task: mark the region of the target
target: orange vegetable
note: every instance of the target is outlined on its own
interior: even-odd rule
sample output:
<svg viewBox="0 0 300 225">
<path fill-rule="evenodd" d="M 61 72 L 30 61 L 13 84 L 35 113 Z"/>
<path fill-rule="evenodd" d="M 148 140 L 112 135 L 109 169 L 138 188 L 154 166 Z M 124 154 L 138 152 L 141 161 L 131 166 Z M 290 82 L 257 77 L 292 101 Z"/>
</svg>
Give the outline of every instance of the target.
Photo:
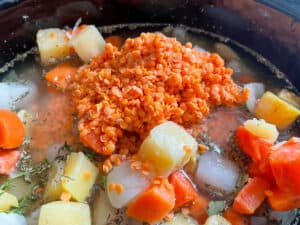
<svg viewBox="0 0 300 225">
<path fill-rule="evenodd" d="M 259 162 L 251 162 L 248 166 L 248 173 L 250 176 L 251 177 L 259 177 L 264 179 L 272 186 L 276 184 L 275 181 L 270 164 L 269 157 L 267 157 L 265 158 Z"/>
<path fill-rule="evenodd" d="M 61 63 L 51 70 L 50 71 L 46 73 L 45 78 L 47 81 L 53 84 L 62 89 L 65 89 L 68 85 L 72 77 L 73 77 L 77 70 L 77 68 L 69 64 L 65 63 Z"/>
<path fill-rule="evenodd" d="M 23 125 L 23 124 L 19 118 L 16 113 L 10 111 L 5 109 L 0 109 L 0 148 L 8 149 L 12 149 L 20 146 L 23 142 L 25 135 L 25 129 Z"/>
<path fill-rule="evenodd" d="M 119 36 L 114 35 L 107 37 L 106 39 L 105 37 L 105 42 L 108 43 L 110 43 L 115 46 L 119 49 L 120 49 L 122 45 L 122 41 L 123 42 L 121 37 Z"/>
<path fill-rule="evenodd" d="M 128 206 L 126 213 L 128 216 L 133 218 L 137 220 L 149 223 L 153 223 L 161 220 L 174 208 L 175 204 L 175 195 L 173 186 L 166 180 L 163 180 L 157 184 L 154 184 L 144 192 L 137 196 Z"/>
<path fill-rule="evenodd" d="M 0 150 L 0 174 L 5 175 L 9 175 L 12 171 L 16 165 L 16 164 L 20 157 L 21 153 L 21 151 L 17 150 L 2 150 L 4 149 Z"/>
<path fill-rule="evenodd" d="M 237 129 L 236 134 L 238 147 L 255 162 L 259 162 L 261 160 L 266 156 L 269 154 L 271 146 L 272 146 L 272 142 L 269 140 L 255 136 L 244 127 L 242 126 L 241 126 Z"/>
<path fill-rule="evenodd" d="M 299 194 L 295 194 L 288 192 L 284 192 L 280 190 L 276 190 L 274 191 L 267 191 L 266 194 L 268 198 L 268 202 L 270 206 L 273 210 L 280 211 L 286 211 L 298 208 L 300 208 L 300 196 Z"/>
<path fill-rule="evenodd" d="M 248 225 L 249 223 L 249 222 L 246 216 L 243 215 L 238 213 L 231 208 L 228 208 L 224 213 L 223 215 L 225 219 L 226 218 L 232 225 Z"/>
<path fill-rule="evenodd" d="M 188 203 L 192 202 L 195 198 L 196 191 L 195 191 L 193 186 L 189 180 L 181 171 L 178 171 L 170 175 L 169 180 L 172 185 L 173 185 L 175 193 L 175 197 L 176 201 L 175 204 L 175 208 L 178 208 Z"/>
<path fill-rule="evenodd" d="M 200 224 L 204 224 L 208 216 L 207 211 L 208 206 L 209 202 L 208 198 L 200 193 L 196 193 L 194 201 L 192 202 L 190 208 L 189 206 L 189 211 L 190 215 L 196 219 Z"/>
<path fill-rule="evenodd" d="M 257 208 L 261 205 L 265 198 L 265 191 L 269 189 L 269 185 L 265 180 L 261 178 L 256 177 L 254 178 L 249 178 L 248 182 L 247 183 L 240 191 L 234 199 L 233 208 L 236 212 L 238 212 L 242 214 L 253 214 Z"/>
<path fill-rule="evenodd" d="M 292 138 L 287 141 L 277 146 L 274 146 L 273 150 L 270 155 L 270 163 L 276 183 L 279 189 L 286 192 L 290 192 L 300 194 L 300 138 Z"/>
</svg>

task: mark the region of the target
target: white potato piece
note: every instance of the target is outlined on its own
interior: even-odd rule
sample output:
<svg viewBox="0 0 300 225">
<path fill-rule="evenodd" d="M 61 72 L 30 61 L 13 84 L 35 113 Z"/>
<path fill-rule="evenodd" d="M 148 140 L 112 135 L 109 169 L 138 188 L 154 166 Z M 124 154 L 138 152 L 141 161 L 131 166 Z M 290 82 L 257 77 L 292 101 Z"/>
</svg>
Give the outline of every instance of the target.
<svg viewBox="0 0 300 225">
<path fill-rule="evenodd" d="M 39 225 L 91 225 L 90 210 L 88 203 L 70 202 L 57 201 L 55 202 L 48 203 L 42 206 L 41 209 L 39 219 Z"/>
<path fill-rule="evenodd" d="M 81 202 L 85 200 L 89 196 L 91 188 L 94 184 L 99 171 L 97 167 L 81 152 L 76 153 L 72 152 L 68 157 L 65 167 L 64 171 L 64 175 L 62 179 L 62 186 L 64 191 L 70 193 L 73 199 Z"/>
<path fill-rule="evenodd" d="M 119 167 L 114 167 L 112 171 L 108 174 L 107 179 L 107 191 L 108 197 L 113 207 L 117 208 L 121 208 L 125 206 L 134 198 L 139 194 L 145 190 L 150 184 L 150 177 L 146 177 L 141 171 L 131 169 L 131 164 L 127 161 L 121 163 Z M 123 186 L 123 190 L 121 194 L 114 190 L 110 192 L 109 188 L 109 184 L 119 184 Z"/>
<path fill-rule="evenodd" d="M 155 127 L 151 130 L 149 135 L 143 142 L 139 150 L 138 154 L 141 160 L 150 163 L 153 167 L 154 170 L 157 175 L 168 176 L 172 172 L 179 168 L 184 166 L 190 159 L 190 158 L 196 154 L 198 144 L 192 136 L 186 132 L 184 128 L 180 126 L 173 122 L 167 121 Z"/>
<path fill-rule="evenodd" d="M 199 157 L 198 165 L 195 176 L 196 183 L 200 186 L 204 186 L 206 184 L 228 193 L 234 191 L 237 182 L 239 177 L 239 170 L 237 166 L 230 160 L 225 158 L 219 154 L 214 151 L 208 151 Z"/>
<path fill-rule="evenodd" d="M 13 109 L 11 110 L 18 108 L 23 107 L 30 104 L 35 98 L 37 93 L 37 89 L 35 85 L 31 82 L 25 81 L 27 82 L 0 82 L 0 108 L 5 109 Z"/>
<path fill-rule="evenodd" d="M 219 215 L 212 215 L 214 216 L 210 216 L 205 222 L 204 225 L 231 225 L 231 223 L 223 217 Z"/>
<path fill-rule="evenodd" d="M 165 222 L 160 225 L 198 225 L 197 221 L 195 221 L 192 217 L 184 215 L 179 213 L 180 214 L 176 214 L 172 220 L 170 221 Z"/>
<path fill-rule="evenodd" d="M 7 211 L 13 207 L 18 207 L 19 205 L 17 197 L 9 193 L 5 192 L 1 190 L 0 193 L 0 211 Z"/>
<path fill-rule="evenodd" d="M 58 59 L 62 58 L 70 54 L 70 48 L 68 43 L 68 39 L 66 36 L 65 31 L 57 28 L 50 28 L 48 29 L 44 29 L 37 32 L 36 38 L 39 52 L 42 64 L 46 65 L 54 62 Z"/>
<path fill-rule="evenodd" d="M 254 119 L 248 120 L 244 122 L 244 125 L 246 129 L 254 135 L 259 137 L 267 139 L 273 142 L 274 143 L 277 139 L 279 135 L 279 133 L 275 125 L 266 122 L 262 119 L 259 120 L 255 118 Z"/>
<path fill-rule="evenodd" d="M 63 191 L 62 182 L 62 177 L 64 173 L 65 163 L 64 161 L 58 161 L 58 160 L 53 162 L 48 175 L 48 180 L 46 184 L 45 189 L 44 195 L 43 197 L 45 202 L 53 201 L 55 200 L 59 200 L 62 192 Z"/>
<path fill-rule="evenodd" d="M 261 97 L 263 94 L 265 90 L 264 85 L 261 83 L 249 83 L 244 85 L 244 88 L 248 88 L 250 91 L 249 96 L 246 102 L 246 106 L 249 111 L 249 112 L 253 113 L 254 111 L 257 99 Z"/>
<path fill-rule="evenodd" d="M 27 223 L 25 217 L 22 215 L 14 213 L 6 213 L 0 212 L 0 224 L 3 225 L 27 225 Z"/>
<path fill-rule="evenodd" d="M 92 57 L 98 54 L 104 50 L 105 45 L 105 41 L 100 33 L 97 28 L 93 25 L 89 25 L 81 31 L 76 35 L 71 38 L 70 43 L 70 44 L 81 59 L 85 62 L 89 62 Z"/>
</svg>

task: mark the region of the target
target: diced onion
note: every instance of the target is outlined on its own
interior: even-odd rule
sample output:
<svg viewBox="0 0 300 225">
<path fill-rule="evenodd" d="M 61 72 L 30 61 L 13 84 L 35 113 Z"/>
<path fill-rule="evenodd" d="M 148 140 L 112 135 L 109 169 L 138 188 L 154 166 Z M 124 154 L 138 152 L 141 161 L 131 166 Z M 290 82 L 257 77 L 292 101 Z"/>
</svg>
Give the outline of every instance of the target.
<svg viewBox="0 0 300 225">
<path fill-rule="evenodd" d="M 198 51 L 201 52 L 205 52 L 207 51 L 203 48 L 197 45 L 194 45 L 193 48 Z"/>
<path fill-rule="evenodd" d="M 108 196 L 111 203 L 113 207 L 117 208 L 121 208 L 127 205 L 132 199 L 145 190 L 149 186 L 150 182 L 148 178 L 139 171 L 131 169 L 131 164 L 128 162 L 123 162 L 120 166 L 114 167 L 112 171 L 108 174 L 107 179 L 107 184 Z M 123 189 L 121 193 L 119 193 L 115 190 L 109 190 L 110 184 L 117 184 L 122 185 Z"/>
<path fill-rule="evenodd" d="M 257 99 L 261 97 L 263 94 L 265 90 L 264 85 L 261 83 L 247 83 L 249 84 L 245 84 L 244 87 L 250 89 L 249 97 L 248 98 L 246 102 L 247 109 L 252 113 L 254 112 L 255 107 Z"/>
<path fill-rule="evenodd" d="M 0 82 L 0 108 L 9 109 L 15 109 L 27 105 L 34 100 L 35 97 L 37 92 L 37 88 L 36 87 L 33 83 L 29 82 L 20 83 L 14 82 Z"/>
<path fill-rule="evenodd" d="M 0 224 L 7 225 L 27 225 L 27 223 L 25 217 L 19 214 L 13 213 L 8 213 L 0 212 L 0 222 L 1 220 Z"/>
<path fill-rule="evenodd" d="M 196 183 L 200 186 L 206 184 L 225 192 L 232 192 L 236 185 L 239 175 L 239 170 L 237 166 L 231 161 L 223 157 L 214 151 L 208 151 L 202 155 L 199 159 L 198 166 L 196 172 Z"/>
</svg>

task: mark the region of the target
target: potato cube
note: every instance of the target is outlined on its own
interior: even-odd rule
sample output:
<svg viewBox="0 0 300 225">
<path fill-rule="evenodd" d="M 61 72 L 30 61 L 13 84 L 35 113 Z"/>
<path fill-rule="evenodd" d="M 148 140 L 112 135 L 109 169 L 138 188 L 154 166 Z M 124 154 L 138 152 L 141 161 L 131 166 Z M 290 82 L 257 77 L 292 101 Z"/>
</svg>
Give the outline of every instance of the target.
<svg viewBox="0 0 300 225">
<path fill-rule="evenodd" d="M 48 180 L 45 187 L 44 198 L 45 201 L 47 202 L 57 200 L 59 200 L 61 195 L 63 191 L 62 183 L 62 179 L 64 172 L 65 162 L 56 160 L 57 161 L 54 161 L 50 169 L 48 176 Z"/>
<path fill-rule="evenodd" d="M 64 57 L 70 54 L 70 49 L 67 38 L 66 39 L 65 33 L 63 30 L 55 28 L 48 28 L 50 29 L 45 29 L 37 31 L 37 38 L 36 36 L 38 48 L 40 55 L 42 64 L 46 65 L 49 64 L 57 59 L 59 59 Z"/>
<path fill-rule="evenodd" d="M 205 222 L 204 225 L 231 225 L 231 223 L 223 217 L 219 215 L 212 215 L 214 216 L 210 216 Z"/>
<path fill-rule="evenodd" d="M 62 181 L 63 190 L 71 194 L 72 199 L 79 201 L 84 201 L 89 195 L 91 189 L 95 182 L 96 178 L 98 174 L 98 170 L 96 166 L 81 152 L 77 153 L 71 153 L 68 158 L 65 166 L 64 175 Z"/>
<path fill-rule="evenodd" d="M 43 205 L 41 208 L 39 219 L 39 225 L 91 225 L 90 210 L 89 205 L 85 203 L 74 202 L 70 202 L 56 201 L 57 202 L 53 202 Z"/>
<path fill-rule="evenodd" d="M 255 115 L 259 118 L 261 118 L 265 120 L 270 123 L 275 124 L 279 129 L 283 129 L 287 127 L 295 121 L 300 114 L 299 110 L 293 106 L 282 100 L 274 94 L 270 92 L 265 92 L 263 96 L 258 100 L 255 109 Z"/>
<path fill-rule="evenodd" d="M 169 121 L 157 126 L 152 129 L 149 135 L 144 141 L 141 146 L 138 154 L 142 161 L 149 162 L 152 166 L 157 175 L 169 175 L 173 171 L 183 166 L 188 162 L 191 157 L 195 155 L 198 145 L 194 138 L 184 130 L 184 128 L 180 126 L 173 122 Z"/>
<path fill-rule="evenodd" d="M 85 62 L 89 62 L 92 57 L 98 54 L 104 50 L 105 45 L 105 41 L 100 33 L 97 28 L 93 25 L 89 25 L 73 37 L 71 39 L 70 44 L 81 59 Z"/>
<path fill-rule="evenodd" d="M 18 202 L 17 198 L 13 195 L 3 191 L 0 191 L 0 211 L 8 211 L 10 208 L 14 207 L 18 207 Z"/>
<path fill-rule="evenodd" d="M 261 119 L 262 120 L 258 120 L 254 118 L 255 119 L 248 120 L 244 122 L 244 125 L 246 129 L 254 135 L 256 136 L 270 140 L 274 143 L 277 140 L 279 133 L 275 125 L 268 123 Z"/>
</svg>

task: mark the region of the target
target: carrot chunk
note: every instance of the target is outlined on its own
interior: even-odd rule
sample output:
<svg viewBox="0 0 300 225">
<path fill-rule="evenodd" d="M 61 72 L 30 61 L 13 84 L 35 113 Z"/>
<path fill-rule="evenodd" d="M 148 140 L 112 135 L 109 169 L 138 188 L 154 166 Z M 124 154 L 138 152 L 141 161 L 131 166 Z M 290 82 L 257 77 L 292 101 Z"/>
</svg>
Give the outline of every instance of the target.
<svg viewBox="0 0 300 225">
<path fill-rule="evenodd" d="M 195 198 L 195 191 L 193 186 L 186 176 L 180 171 L 178 171 L 170 175 L 169 180 L 172 185 L 173 185 L 175 193 L 175 200 L 176 198 L 175 204 L 175 208 L 178 208 L 193 201 Z"/>
<path fill-rule="evenodd" d="M 8 149 L 12 149 L 20 146 L 23 142 L 25 135 L 25 130 L 23 124 L 19 118 L 16 113 L 10 111 L 5 109 L 0 109 L 0 148 Z"/>
<path fill-rule="evenodd" d="M 77 68 L 69 64 L 65 63 L 61 63 L 51 70 L 50 71 L 46 73 L 45 78 L 47 81 L 53 84 L 62 89 L 65 89 L 68 85 L 72 77 L 73 77 L 77 70 Z"/>
<path fill-rule="evenodd" d="M 256 177 L 254 178 L 249 178 L 248 183 L 243 187 L 235 198 L 234 200 L 233 207 L 234 210 L 242 214 L 253 214 L 257 208 L 261 205 L 265 198 L 265 191 L 269 189 L 269 185 L 265 180 L 261 178 Z"/>
<path fill-rule="evenodd" d="M 243 215 L 238 213 L 231 208 L 228 208 L 224 213 L 223 215 L 225 219 L 226 218 L 232 225 L 248 225 L 249 223 L 249 222 L 246 216 Z"/>
<path fill-rule="evenodd" d="M 277 185 L 279 189 L 286 192 L 290 192 L 300 194 L 300 178 L 299 174 L 300 168 L 300 138 L 292 138 L 280 145 L 274 147 L 271 153 L 270 158 L 270 163 L 274 176 Z"/>
<path fill-rule="evenodd" d="M 21 153 L 21 151 L 17 150 L 0 150 L 0 174 L 5 175 L 9 175 L 15 167 L 18 160 L 19 160 Z"/>
<path fill-rule="evenodd" d="M 286 211 L 298 208 L 300 208 L 300 194 L 295 194 L 288 192 L 284 192 L 280 190 L 277 190 L 273 191 L 267 191 L 266 194 L 268 198 L 268 202 L 270 206 L 273 210 L 280 211 Z"/>
<path fill-rule="evenodd" d="M 263 138 L 258 137 L 249 132 L 244 126 L 241 126 L 237 129 L 236 134 L 238 147 L 255 162 L 257 162 L 261 160 L 266 156 L 269 154 L 272 143 L 271 141 Z"/>
<path fill-rule="evenodd" d="M 163 180 L 157 184 L 154 184 L 144 192 L 137 196 L 137 198 L 132 201 L 128 206 L 126 213 L 128 216 L 133 218 L 137 220 L 149 223 L 153 223 L 161 220 L 174 208 L 175 204 L 175 196 L 174 189 L 170 183 L 169 184 L 167 180 Z"/>
</svg>

